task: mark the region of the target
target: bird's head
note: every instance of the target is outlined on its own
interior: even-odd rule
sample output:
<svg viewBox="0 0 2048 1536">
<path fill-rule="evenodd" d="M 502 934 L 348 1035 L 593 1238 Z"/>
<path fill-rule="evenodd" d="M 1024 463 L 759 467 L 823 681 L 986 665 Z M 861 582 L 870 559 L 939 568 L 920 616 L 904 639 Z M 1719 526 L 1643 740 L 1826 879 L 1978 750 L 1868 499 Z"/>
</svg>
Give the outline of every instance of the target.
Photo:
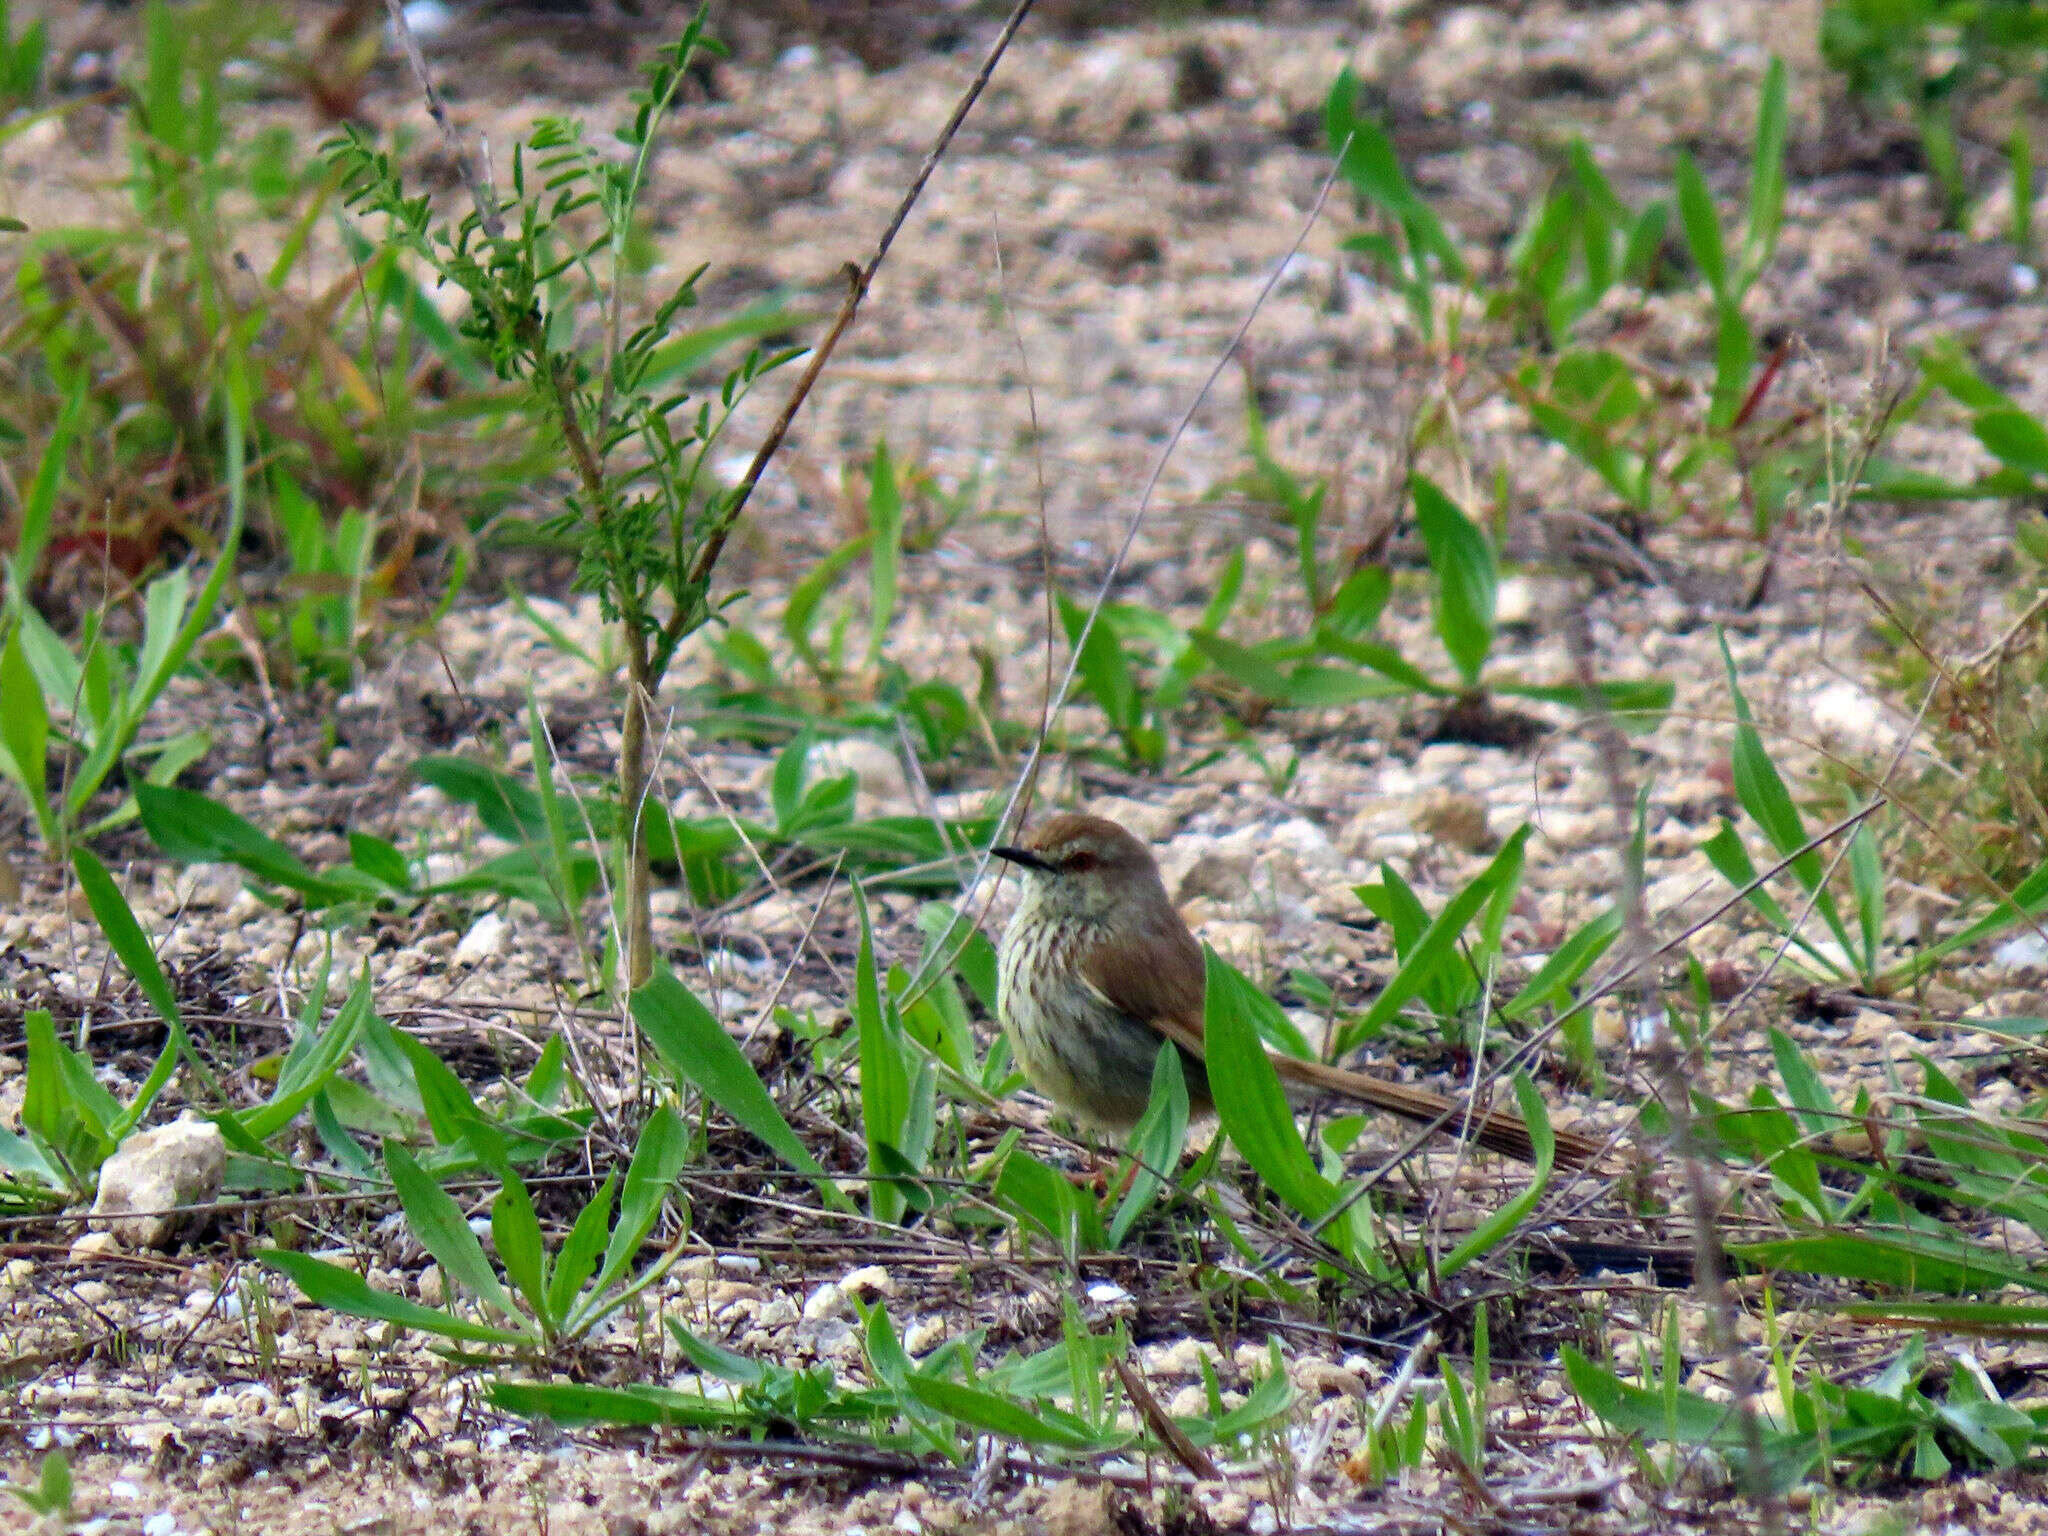
<svg viewBox="0 0 2048 1536">
<path fill-rule="evenodd" d="M 1132 905 L 1156 902 L 1171 909 L 1157 865 L 1146 845 L 1123 827 L 1102 817 L 1064 812 L 1045 821 L 1019 845 L 994 847 L 991 852 L 1017 865 L 1023 873 L 1027 900 L 1054 912 L 1102 921 Z"/>
</svg>

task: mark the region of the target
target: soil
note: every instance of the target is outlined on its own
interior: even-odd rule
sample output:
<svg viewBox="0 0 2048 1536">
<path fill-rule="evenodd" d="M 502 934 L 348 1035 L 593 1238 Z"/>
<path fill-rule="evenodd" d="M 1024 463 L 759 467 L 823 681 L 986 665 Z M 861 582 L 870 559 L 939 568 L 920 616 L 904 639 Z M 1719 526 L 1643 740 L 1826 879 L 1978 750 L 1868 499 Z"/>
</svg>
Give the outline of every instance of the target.
<svg viewBox="0 0 2048 1536">
<path fill-rule="evenodd" d="M 1741 205 L 1757 87 L 1774 51 L 1791 69 L 1790 185 L 1782 244 L 1747 304 L 1758 332 L 1790 344 L 1771 409 L 1833 413 L 1851 439 L 1897 357 L 1950 335 L 2030 411 L 2048 411 L 2047 318 L 1995 190 L 1950 232 L 1910 135 L 1853 105 L 1816 57 L 1817 4 L 1299 5 L 1219 18 L 1161 8 L 1126 26 L 1074 6 L 1026 27 L 935 174 L 720 568 L 733 626 L 773 636 L 789 588 L 865 522 L 863 468 L 879 443 L 962 503 L 907 555 L 887 655 L 912 678 L 946 677 L 1004 722 L 1035 722 L 1054 668 L 1041 570 L 1084 601 L 1114 568 L 1112 595 L 1196 623 L 1227 558 L 1244 556 L 1246 639 L 1299 621 L 1292 532 L 1239 486 L 1253 401 L 1279 461 L 1326 482 L 1331 548 L 1383 541 L 1400 576 L 1383 634 L 1447 676 L 1404 506 L 1408 426 L 1460 384 L 1344 242 L 1362 226 L 1329 177 L 1319 113 L 1340 67 L 1357 72 L 1418 185 L 1482 272 L 1492 271 L 1578 135 L 1629 201 L 1668 186 L 1673 152 L 1690 152 L 1727 210 Z M 150 1532 L 1180 1531 L 1727 1528 L 1748 1518 L 1707 1464 L 1670 1483 L 1581 1409 L 1555 1366 L 1565 1343 L 1633 1358 L 1676 1302 L 1693 1387 L 1727 1390 L 1696 1299 L 1676 1161 L 1644 1163 L 1625 1188 L 1560 1185 L 1497 1267 L 1425 1304 L 1404 1287 L 1349 1289 L 1321 1315 L 1271 1306 L 1214 1316 L 1170 1242 L 1068 1270 L 1045 1249 L 836 1223 L 717 1117 L 690 1174 L 687 1255 L 639 1313 L 565 1365 L 580 1380 L 671 1383 L 686 1367 L 652 1309 L 760 1358 L 861 1372 L 855 1297 L 881 1298 L 915 1352 L 980 1328 L 982 1361 L 1059 1342 L 1064 1296 L 1098 1329 L 1127 1325 L 1149 1389 L 1175 1412 L 1199 1411 L 1206 1356 L 1231 1402 L 1265 1370 L 1272 1336 L 1302 1397 L 1288 1430 L 1224 1482 L 1188 1483 L 1172 1464 L 1118 1463 L 1079 1478 L 985 1446 L 956 1466 L 830 1444 L 728 1443 L 680 1432 L 558 1431 L 493 1409 L 483 1383 L 404 1334 L 319 1310 L 250 1256 L 275 1233 L 367 1266 L 372 1283 L 415 1297 L 438 1280 L 387 1206 L 252 1201 L 202 1213 L 170 1253 L 84 1240 L 84 1212 L 0 1224 L 0 1473 L 26 1483 L 49 1446 L 69 1448 L 86 1529 Z M 1794 519 L 1768 551 L 1727 518 L 1631 528 L 1593 480 L 1493 404 L 1461 422 L 1470 454 L 1425 462 L 1466 507 L 1497 508 L 1511 557 L 1495 675 L 1566 684 L 1580 622 L 1600 679 L 1670 679 L 1676 705 L 1628 746 L 1628 770 L 1648 785 L 1646 897 L 1658 941 L 1684 934 L 1722 1002 L 1707 1088 L 1729 1102 L 1772 1077 L 1771 1026 L 1812 1054 L 1842 1101 L 1940 1061 L 1986 1111 L 2018 1112 L 2039 1082 L 1971 1021 L 2048 1013 L 2038 959 L 1974 957 L 1909 995 L 1875 1000 L 1799 977 L 1700 850 L 1734 805 L 1724 653 L 1788 773 L 1843 759 L 1882 769 L 1914 727 L 1899 650 L 1858 582 L 1921 596 L 1950 655 L 1984 647 L 2013 620 L 2010 503 L 1855 504 Z M 1597 734 L 1554 704 L 1387 701 L 1279 715 L 1225 695 L 1190 707 L 1163 772 L 1080 751 L 1049 758 L 1037 801 L 1109 813 L 1151 841 L 1197 931 L 1316 1026 L 1298 971 L 1361 1008 L 1393 972 L 1393 941 L 1352 892 L 1393 867 L 1434 912 L 1525 822 L 1535 827 L 1504 950 L 1525 973 L 1620 888 L 1617 831 Z M 348 831 L 432 846 L 450 871 L 507 849 L 409 772 L 422 753 L 456 750 L 522 764 L 529 687 L 570 767 L 601 775 L 619 739 L 609 684 L 494 593 L 511 576 L 550 622 L 597 655 L 605 626 L 558 561 L 487 549 L 483 577 L 430 629 L 401 601 L 348 689 L 273 692 L 211 675 L 177 682 L 165 718 L 214 739 L 186 778 L 319 866 L 345 857 Z M 706 319 L 776 294 L 823 318 L 877 237 L 994 36 L 977 10 L 928 31 L 824 8 L 830 26 L 741 23 L 654 164 L 654 280 L 707 263 Z M 133 827 L 97 844 L 152 936 L 198 1043 L 242 1092 L 251 1056 L 284 1048 L 314 965 L 369 969 L 380 1015 L 420 1037 L 479 1093 L 506 1095 L 557 1034 L 600 1063 L 630 1050 L 617 1019 L 581 1009 L 568 941 L 528 903 L 438 902 L 327 935 L 217 868 L 173 866 Z M 835 1172 L 861 1167 L 851 1066 L 761 1016 L 768 1001 L 843 1031 L 859 933 L 842 882 L 782 868 L 722 905 L 657 901 L 662 951 L 737 1037 Z M 163 1041 L 14 797 L 3 812 L 24 899 L 0 918 L 0 1124 L 19 1125 L 24 1012 L 47 1007 L 124 1097 Z M 614 120 L 657 29 L 611 6 L 601 34 L 505 7 L 428 39 L 458 126 L 502 152 L 538 114 Z M 1462 1362 L 1476 1293 L 1491 1288 L 1499 1465 L 1478 1493 L 1431 1467 L 1383 1487 L 1353 1476 L 1364 1418 L 1427 1331 Z M 679 814 L 769 817 L 773 748 L 692 728 L 685 693 L 727 676 L 709 645 L 690 646 L 665 690 L 659 791 Z M 1817 1529 L 2048 1529 L 2037 1476 L 1797 1491 L 1793 1521 Z M 108 206 L 104 106 L 0 145 L 0 214 L 81 223 Z M 1600 1078 L 1545 1055 L 1539 1081 L 1555 1122 L 1635 1146 L 1631 1110 L 1654 1092 L 1629 1010 L 1604 1002 L 1593 1017 Z M 897 741 L 829 748 L 860 777 L 860 814 L 977 813 L 1014 780 L 1011 744 L 905 774 Z M 1520 1187 L 1515 1171 L 1436 1142 L 1409 1162 L 1396 1219 L 1456 1233 Z M 1805 1281 L 1775 1298 L 1811 1369 L 1860 1379 L 1898 1340 L 1827 1315 L 1839 1291 Z M 1602 317 L 1619 344 L 1681 371 L 1709 352 L 1706 309 L 1683 292 Z M 1955 477 L 1991 463 L 1960 417 L 1931 409 L 1898 428 L 1889 455 Z M 91 4 L 54 15 L 64 68 L 124 67 L 136 15 Z M 430 171 L 440 151 L 405 74 L 385 58 L 359 103 Z M 1371 1064 L 1447 1090 L 1472 1064 L 1437 1041 L 1401 1036 L 1368 1049 Z M 1050 1160 L 1080 1158 L 1030 1095 L 962 1121 L 976 1147 L 1015 1123 Z M 2009 1401 L 2048 1407 L 2048 1350 L 1972 1344 Z M 1627 554 L 1596 579 L 1544 555 L 1535 530 L 1595 523 Z M 877 893 L 880 958 L 917 963 L 919 898 Z M 772 382 L 744 407 L 727 442 L 736 474 L 783 398 Z M 1956 895 L 1925 878 L 1893 896 L 1898 921 L 1936 921 Z M 1737 1283 L 1743 1343 L 1763 1339 L 1761 1282 Z M 1362 1169 L 1406 1139 L 1375 1120 L 1350 1153 Z M 591 1180 L 565 1166 L 547 1218 L 568 1220 Z M 309 105 L 282 97 L 264 110 L 319 133 Z M 1105 739 L 1084 703 L 1065 715 L 1075 742 Z"/>
</svg>

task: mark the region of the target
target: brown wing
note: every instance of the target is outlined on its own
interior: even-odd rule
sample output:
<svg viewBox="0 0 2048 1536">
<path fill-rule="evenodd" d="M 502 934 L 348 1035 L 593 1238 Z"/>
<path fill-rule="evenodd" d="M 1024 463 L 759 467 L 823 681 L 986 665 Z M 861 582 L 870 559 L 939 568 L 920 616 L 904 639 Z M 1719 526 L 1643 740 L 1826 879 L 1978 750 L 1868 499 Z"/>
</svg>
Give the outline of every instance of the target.
<svg viewBox="0 0 2048 1536">
<path fill-rule="evenodd" d="M 1191 1105 L 1205 1113 L 1212 1102 L 1202 1054 L 1200 1029 L 1205 981 L 1203 955 L 1198 943 L 1169 907 L 1172 923 L 1124 930 L 1115 946 L 1099 943 L 1087 946 L 1076 959 L 1080 974 L 1094 992 L 1121 1015 L 1175 1040 L 1181 1047 L 1181 1063 Z M 1158 1045 L 1145 1036 L 1109 1031 L 1095 1040 L 1098 1071 L 1121 1076 L 1129 1092 L 1141 1100 L 1147 1093 Z"/>
<path fill-rule="evenodd" d="M 1167 1019 L 1190 1024 L 1199 1036 L 1205 982 L 1204 963 L 1201 947 L 1175 913 L 1172 924 L 1158 923 L 1121 931 L 1114 945 L 1100 942 L 1090 945 L 1079 957 L 1080 972 L 1097 993 L 1126 1016 L 1157 1028 Z"/>
</svg>

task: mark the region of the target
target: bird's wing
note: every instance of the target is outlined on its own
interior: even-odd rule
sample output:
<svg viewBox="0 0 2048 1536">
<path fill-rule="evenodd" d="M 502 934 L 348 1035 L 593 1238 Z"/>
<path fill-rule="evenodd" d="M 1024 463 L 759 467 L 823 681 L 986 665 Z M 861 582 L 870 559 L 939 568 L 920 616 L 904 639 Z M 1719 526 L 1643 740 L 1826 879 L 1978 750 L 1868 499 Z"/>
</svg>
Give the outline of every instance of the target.
<svg viewBox="0 0 2048 1536">
<path fill-rule="evenodd" d="M 1100 997 L 1127 1017 L 1174 1035 L 1199 1056 L 1201 1047 L 1200 1022 L 1203 1016 L 1204 962 L 1200 946 L 1177 917 L 1174 925 L 1119 929 L 1114 943 L 1098 942 L 1087 947 L 1079 956 L 1080 974 Z M 1192 1030 L 1192 1041 L 1166 1027 L 1169 1020 Z"/>
</svg>

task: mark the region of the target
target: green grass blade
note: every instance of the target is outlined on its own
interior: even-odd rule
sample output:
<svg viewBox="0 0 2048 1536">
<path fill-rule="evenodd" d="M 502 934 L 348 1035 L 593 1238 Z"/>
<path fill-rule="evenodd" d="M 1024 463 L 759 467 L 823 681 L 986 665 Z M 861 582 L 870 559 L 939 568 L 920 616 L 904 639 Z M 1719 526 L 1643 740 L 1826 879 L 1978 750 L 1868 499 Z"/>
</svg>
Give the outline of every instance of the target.
<svg viewBox="0 0 2048 1536">
<path fill-rule="evenodd" d="M 1512 1083 L 1522 1115 L 1528 1123 L 1534 1152 L 1534 1168 L 1530 1182 L 1523 1191 L 1484 1221 L 1441 1262 L 1438 1273 L 1446 1278 L 1505 1243 L 1540 1199 L 1553 1171 L 1555 1142 L 1545 1103 L 1525 1073 L 1517 1072 Z"/>
<path fill-rule="evenodd" d="M 631 1003 L 634 1018 L 661 1059 L 791 1167 L 813 1179 L 823 1201 L 833 1209 L 851 1213 L 853 1205 L 798 1138 L 744 1054 L 702 1002 L 666 969 L 658 969 L 648 982 L 634 992 Z"/>
<path fill-rule="evenodd" d="M 54 851 L 60 846 L 60 827 L 49 798 L 47 780 L 49 716 L 42 688 L 24 653 L 20 627 L 11 626 L 4 649 L 0 649 L 0 744 L 7 752 L 9 775 L 23 787 L 46 847 Z"/>
<path fill-rule="evenodd" d="M 316 1306 L 373 1321 L 381 1321 L 466 1342 L 518 1347 L 531 1342 L 527 1335 L 470 1321 L 443 1310 L 429 1307 L 371 1288 L 361 1275 L 310 1256 L 288 1250 L 274 1249 L 258 1254 L 259 1261 L 285 1274 Z"/>
<path fill-rule="evenodd" d="M 450 1284 L 459 1285 L 493 1311 L 507 1318 L 519 1318 L 517 1305 L 497 1277 L 460 1208 L 435 1179 L 426 1173 L 401 1143 L 388 1139 L 384 1146 L 385 1165 L 405 1213 L 408 1226 L 438 1264 Z"/>
<path fill-rule="evenodd" d="M 1219 1121 L 1241 1153 L 1280 1198 L 1302 1215 L 1314 1220 L 1337 1201 L 1338 1189 L 1320 1173 L 1294 1122 L 1292 1110 L 1242 993 L 1250 985 L 1205 946 L 1206 982 L 1204 1020 L 1208 1073 Z"/>
<path fill-rule="evenodd" d="M 1468 687 L 1476 684 L 1494 638 L 1497 573 L 1492 550 L 1482 531 L 1453 501 L 1426 477 L 1412 476 L 1412 490 L 1417 526 L 1423 537 L 1436 581 L 1436 628 Z"/>
</svg>

